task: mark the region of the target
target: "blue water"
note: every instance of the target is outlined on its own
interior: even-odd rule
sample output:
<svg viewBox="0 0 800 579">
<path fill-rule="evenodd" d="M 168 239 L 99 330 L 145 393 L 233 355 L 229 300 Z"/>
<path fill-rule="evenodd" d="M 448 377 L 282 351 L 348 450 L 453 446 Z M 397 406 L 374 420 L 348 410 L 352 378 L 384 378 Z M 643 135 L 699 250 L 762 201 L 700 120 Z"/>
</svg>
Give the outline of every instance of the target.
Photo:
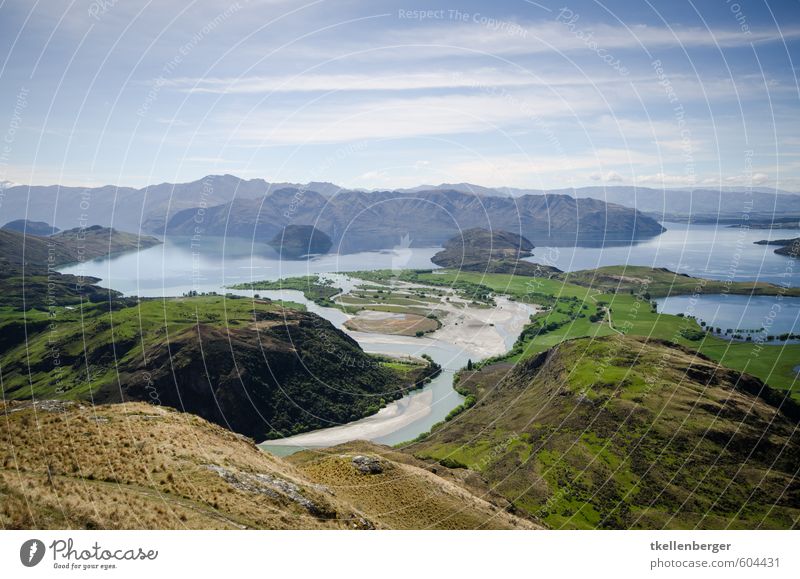
<svg viewBox="0 0 800 579">
<path fill-rule="evenodd" d="M 711 225 L 664 222 L 667 231 L 658 236 L 629 246 L 596 248 L 592 247 L 536 247 L 529 261 L 553 265 L 565 271 L 591 269 L 603 266 L 627 264 L 654 267 L 662 267 L 685 274 L 713 279 L 729 279 L 733 281 L 756 280 L 800 286 L 800 266 L 788 257 L 774 254 L 775 246 L 755 245 L 755 241 L 766 239 L 781 239 L 798 237 L 800 230 L 754 230 Z"/>
<path fill-rule="evenodd" d="M 254 244 L 246 239 L 205 237 L 195 245 L 185 238 L 166 238 L 163 244 L 133 253 L 129 253 L 107 259 L 86 262 L 61 269 L 62 273 L 97 277 L 102 280 L 100 285 L 131 295 L 150 297 L 179 296 L 189 291 L 206 292 L 211 291 L 224 292 L 225 286 L 252 281 L 269 280 L 327 272 L 347 272 L 359 270 L 433 268 L 430 258 L 440 249 L 436 248 L 401 248 L 341 255 L 330 254 L 306 260 L 281 260 L 271 248 L 264 244 Z"/>
<path fill-rule="evenodd" d="M 179 295 L 187 291 L 219 291 L 223 286 L 249 281 L 331 272 L 346 272 L 359 270 L 419 268 L 436 268 L 430 260 L 438 248 L 398 248 L 341 255 L 327 255 L 302 261 L 280 260 L 270 247 L 243 239 L 206 237 L 193 247 L 189 239 L 169 238 L 161 245 L 104 260 L 87 262 L 62 269 L 64 273 L 82 274 L 101 278 L 103 285 L 130 295 L 155 296 Z M 800 267 L 790 258 L 773 254 L 775 246 L 755 245 L 757 240 L 789 238 L 800 235 L 799 230 L 751 230 L 718 226 L 665 222 L 666 233 L 628 246 L 608 247 L 536 247 L 530 261 L 553 265 L 566 271 L 596 268 L 601 266 L 626 264 L 665 268 L 694 276 L 736 281 L 757 280 L 800 287 Z"/>
</svg>

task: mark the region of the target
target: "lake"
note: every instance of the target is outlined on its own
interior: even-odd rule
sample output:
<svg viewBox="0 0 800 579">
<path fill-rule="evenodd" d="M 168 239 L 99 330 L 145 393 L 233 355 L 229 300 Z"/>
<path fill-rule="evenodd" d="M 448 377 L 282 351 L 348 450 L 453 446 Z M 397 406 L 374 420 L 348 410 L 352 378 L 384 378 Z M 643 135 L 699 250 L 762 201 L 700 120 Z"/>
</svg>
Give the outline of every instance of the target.
<svg viewBox="0 0 800 579">
<path fill-rule="evenodd" d="M 248 281 L 267 280 L 318 273 L 381 269 L 436 268 L 429 260 L 439 248 L 407 248 L 400 245 L 393 249 L 339 255 L 331 254 L 307 260 L 281 260 L 269 246 L 244 239 L 205 237 L 194 245 L 189 238 L 167 238 L 162 245 L 104 260 L 90 261 L 61 269 L 62 273 L 82 274 L 101 278 L 104 286 L 132 295 L 152 297 L 180 295 L 188 291 L 221 291 L 224 286 Z M 664 222 L 666 233 L 628 246 L 586 247 L 536 247 L 530 261 L 549 264 L 568 271 L 623 264 L 662 267 L 691 275 L 713 279 L 756 280 L 800 286 L 800 268 L 795 268 L 794 260 L 774 254 L 775 246 L 755 245 L 758 240 L 797 237 L 798 230 L 751 230 L 712 225 Z"/>
<path fill-rule="evenodd" d="M 340 255 L 330 254 L 306 260 L 281 260 L 273 249 L 265 244 L 254 244 L 246 239 L 205 237 L 197 244 L 192 244 L 191 239 L 167 237 L 163 244 L 108 259 L 89 261 L 62 268 L 60 272 L 102 278 L 102 285 L 130 295 L 148 297 L 179 296 L 189 291 L 206 292 L 210 291 L 223 292 L 225 286 L 251 281 L 270 280 L 321 273 L 363 270 L 420 268 L 436 267 L 429 261 L 438 248 L 401 248 Z"/>
<path fill-rule="evenodd" d="M 800 267 L 795 267 L 795 262 L 787 257 L 774 254 L 775 246 L 755 245 L 754 242 L 764 239 L 782 239 L 798 237 L 800 231 L 788 229 L 765 230 L 734 228 L 709 224 L 694 224 L 663 222 L 667 231 L 658 236 L 626 246 L 588 247 L 535 247 L 533 256 L 528 261 L 552 265 L 566 271 L 591 269 L 603 266 L 624 264 L 664 268 L 694 276 L 715 279 L 729 279 L 733 281 L 757 280 L 794 286 L 800 285 Z"/>
</svg>

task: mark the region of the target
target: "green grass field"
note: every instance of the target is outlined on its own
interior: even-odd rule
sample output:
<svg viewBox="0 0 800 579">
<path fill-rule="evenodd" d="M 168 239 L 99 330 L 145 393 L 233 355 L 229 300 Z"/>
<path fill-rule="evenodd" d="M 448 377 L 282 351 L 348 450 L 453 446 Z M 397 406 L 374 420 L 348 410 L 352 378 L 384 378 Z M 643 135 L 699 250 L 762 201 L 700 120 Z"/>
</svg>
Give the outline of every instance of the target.
<svg viewBox="0 0 800 579">
<path fill-rule="evenodd" d="M 4 390 L 13 398 L 34 396 L 53 398 L 83 398 L 103 384 L 117 381 L 115 363 L 141 358 L 147 348 L 199 324 L 207 324 L 218 327 L 238 327 L 253 323 L 254 310 L 273 311 L 281 308 L 281 303 L 217 296 L 196 296 L 198 297 L 142 300 L 137 306 L 108 311 L 108 304 L 87 304 L 82 308 L 78 306 L 56 307 L 49 311 L 31 310 L 22 312 L 8 308 L 2 308 L 3 321 L 0 325 L 0 334 L 20 333 L 24 321 L 27 325 L 27 335 L 19 335 L 2 350 L 4 365 Z M 21 389 L 12 389 L 17 384 L 25 384 Z M 85 365 L 87 352 L 93 353 Z"/>
</svg>

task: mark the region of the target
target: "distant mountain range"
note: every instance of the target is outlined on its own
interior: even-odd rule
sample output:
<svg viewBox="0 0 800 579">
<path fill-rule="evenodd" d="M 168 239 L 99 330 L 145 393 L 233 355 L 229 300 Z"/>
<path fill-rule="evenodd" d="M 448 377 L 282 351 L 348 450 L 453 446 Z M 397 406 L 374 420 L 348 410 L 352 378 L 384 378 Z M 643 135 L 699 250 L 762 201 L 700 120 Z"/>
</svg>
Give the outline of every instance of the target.
<svg viewBox="0 0 800 579">
<path fill-rule="evenodd" d="M 267 241 L 288 225 L 312 225 L 332 238 L 334 250 L 343 251 L 394 247 L 402 236 L 409 235 L 414 246 L 438 245 L 464 229 L 475 227 L 507 230 L 523 235 L 538 245 L 547 244 L 572 245 L 598 239 L 614 243 L 659 234 L 662 230 L 656 220 L 685 219 L 704 221 L 734 221 L 746 215 L 751 222 L 800 219 L 800 195 L 778 191 L 665 190 L 630 186 L 594 187 L 545 191 L 502 187 L 490 188 L 464 183 L 425 186 L 391 191 L 348 190 L 329 182 L 295 183 L 271 183 L 261 179 L 244 180 L 232 175 L 210 175 L 195 182 L 175 184 L 164 183 L 141 188 L 106 186 L 91 188 L 54 186 L 14 186 L 6 188 L 0 212 L 0 223 L 20 219 L 42 221 L 61 229 L 71 229 L 85 223 L 94 223 L 124 231 L 174 235 L 231 235 Z"/>
<path fill-rule="evenodd" d="M 662 189 L 628 186 L 601 186 L 547 190 L 511 188 L 507 187 L 488 188 L 466 183 L 433 185 L 401 190 L 405 192 L 416 192 L 422 190 L 454 190 L 479 195 L 504 195 L 514 197 L 529 195 L 567 195 L 579 199 L 592 198 L 633 208 L 659 220 L 675 219 L 680 220 L 688 219 L 708 221 L 741 219 L 744 215 L 762 221 L 775 218 L 800 220 L 800 194 L 762 188 L 747 189 L 742 187 L 715 189 Z"/>
<path fill-rule="evenodd" d="M 656 221 L 634 210 L 592 199 L 577 199 L 563 195 L 527 195 L 517 198 L 502 196 L 478 196 L 453 190 L 412 193 L 342 191 L 331 198 L 315 192 L 286 188 L 257 199 L 238 198 L 231 202 L 204 210 L 186 209 L 171 216 L 165 230 L 168 235 L 192 235 L 233 236 L 261 240 L 270 239 L 290 223 L 312 225 L 329 236 L 337 252 L 350 252 L 394 247 L 407 234 L 415 247 L 439 245 L 462 230 L 477 227 L 493 230 L 499 229 L 518 233 L 538 244 L 570 245 L 603 241 L 628 242 L 632 239 L 660 234 L 664 230 Z"/>
</svg>

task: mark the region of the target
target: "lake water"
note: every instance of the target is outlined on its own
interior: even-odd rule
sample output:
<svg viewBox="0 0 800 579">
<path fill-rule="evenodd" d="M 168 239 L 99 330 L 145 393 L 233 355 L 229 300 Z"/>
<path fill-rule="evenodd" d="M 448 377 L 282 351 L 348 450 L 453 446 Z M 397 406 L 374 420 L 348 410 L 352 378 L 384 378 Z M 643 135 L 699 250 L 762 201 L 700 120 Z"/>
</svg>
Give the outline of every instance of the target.
<svg viewBox="0 0 800 579">
<path fill-rule="evenodd" d="M 342 255 L 327 255 L 307 260 L 280 260 L 270 247 L 243 239 L 204 237 L 194 246 L 190 239 L 169 238 L 161 245 L 104 260 L 86 262 L 62 269 L 64 273 L 82 274 L 101 278 L 104 285 L 127 294 L 151 297 L 180 295 L 188 291 L 220 291 L 224 286 L 244 282 L 329 272 L 346 272 L 362 270 L 418 268 L 436 268 L 430 261 L 438 248 L 398 248 Z M 536 247 L 530 261 L 549 264 L 568 271 L 624 264 L 662 267 L 695 276 L 736 281 L 757 280 L 800 287 L 800 269 L 789 257 L 774 255 L 775 246 L 755 245 L 757 240 L 789 238 L 800 235 L 799 230 L 751 230 L 711 225 L 664 222 L 666 233 L 628 246 L 592 247 Z"/>
<path fill-rule="evenodd" d="M 62 273 L 97 277 L 102 279 L 102 285 L 130 295 L 150 297 L 178 296 L 192 290 L 200 292 L 216 291 L 224 293 L 224 286 L 252 281 L 269 280 L 320 273 L 386 269 L 427 268 L 436 267 L 429 261 L 438 248 L 401 248 L 341 255 L 330 254 L 306 260 L 281 260 L 271 248 L 264 244 L 255 244 L 244 239 L 206 237 L 196 244 L 185 238 L 166 238 L 163 244 L 134 253 L 129 253 L 103 260 L 88 261 L 61 269 Z"/>
<path fill-rule="evenodd" d="M 800 286 L 800 267 L 787 257 L 774 254 L 775 246 L 755 245 L 755 241 L 766 239 L 782 239 L 798 237 L 799 230 L 753 230 L 705 224 L 693 224 L 666 222 L 662 223 L 667 231 L 658 236 L 628 246 L 598 247 L 536 247 L 529 261 L 553 265 L 565 271 L 591 269 L 603 266 L 624 264 L 664 268 L 694 276 L 715 279 L 729 279 L 734 281 L 755 280 Z"/>
</svg>

